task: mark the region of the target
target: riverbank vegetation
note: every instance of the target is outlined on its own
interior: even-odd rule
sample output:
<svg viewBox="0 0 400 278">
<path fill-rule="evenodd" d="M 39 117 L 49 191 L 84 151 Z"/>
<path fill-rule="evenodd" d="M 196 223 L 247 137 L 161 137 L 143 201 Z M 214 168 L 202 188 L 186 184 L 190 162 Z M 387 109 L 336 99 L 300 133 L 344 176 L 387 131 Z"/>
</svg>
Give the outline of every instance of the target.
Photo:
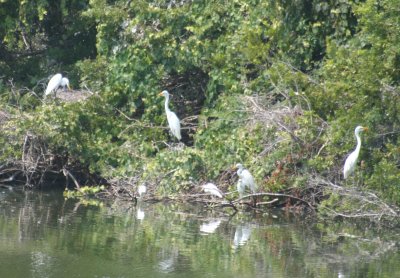
<svg viewBox="0 0 400 278">
<path fill-rule="evenodd" d="M 198 192 L 196 185 L 213 180 L 223 192 L 235 192 L 237 179 L 233 166 L 241 162 L 254 175 L 259 191 L 287 195 L 272 203 L 287 207 L 308 203 L 322 213 L 344 217 L 398 218 L 400 201 L 400 150 L 399 146 L 400 72 L 400 11 L 396 0 L 371 1 L 346 0 L 324 1 L 266 1 L 248 0 L 226 1 L 142 1 L 66 0 L 56 4 L 47 0 L 23 2 L 7 1 L 0 2 L 0 35 L 3 41 L 0 46 L 1 140 L 1 177 L 3 182 L 20 181 L 30 186 L 69 181 L 69 187 L 88 185 L 108 185 L 110 195 L 135 198 L 138 185 L 147 185 L 149 196 L 167 197 Z M 66 75 L 75 89 L 71 94 L 88 96 L 75 101 L 42 98 L 48 78 L 57 71 Z M 355 147 L 354 128 L 358 125 L 369 126 L 369 132 L 363 134 L 360 157 L 354 176 L 344 181 L 341 173 L 345 158 Z M 168 132 L 163 100 L 157 93 L 166 89 L 172 94 L 170 106 L 181 120 L 182 140 L 179 144 Z M 275 197 L 265 196 L 260 202 L 269 203 Z"/>
</svg>

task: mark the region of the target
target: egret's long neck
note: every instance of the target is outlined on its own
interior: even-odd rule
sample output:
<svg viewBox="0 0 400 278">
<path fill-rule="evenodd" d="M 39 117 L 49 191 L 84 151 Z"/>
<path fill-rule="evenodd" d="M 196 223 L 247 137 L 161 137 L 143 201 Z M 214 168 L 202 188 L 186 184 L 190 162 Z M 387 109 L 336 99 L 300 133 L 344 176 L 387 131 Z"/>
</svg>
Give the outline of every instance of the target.
<svg viewBox="0 0 400 278">
<path fill-rule="evenodd" d="M 169 111 L 169 106 L 168 108 L 169 102 L 169 95 L 166 95 L 165 98 L 165 110 L 168 111 Z"/>
<path fill-rule="evenodd" d="M 355 151 L 357 154 L 360 152 L 361 146 L 361 138 L 359 134 L 359 133 L 354 134 L 356 135 L 357 145 Z"/>
</svg>

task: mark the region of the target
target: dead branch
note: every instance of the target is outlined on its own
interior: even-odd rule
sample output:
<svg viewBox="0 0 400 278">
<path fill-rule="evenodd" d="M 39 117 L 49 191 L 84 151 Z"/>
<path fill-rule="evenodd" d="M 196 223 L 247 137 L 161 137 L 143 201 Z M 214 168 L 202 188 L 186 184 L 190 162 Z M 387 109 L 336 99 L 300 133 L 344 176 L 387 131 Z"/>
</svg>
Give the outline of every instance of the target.
<svg viewBox="0 0 400 278">
<path fill-rule="evenodd" d="M 70 171 L 68 171 L 65 167 L 62 169 L 64 176 L 69 177 L 72 179 L 77 189 L 77 190 L 81 192 L 80 185 L 76 178 L 74 177 Z"/>
<path fill-rule="evenodd" d="M 340 217 L 353 219 L 356 218 L 361 218 L 373 220 L 378 222 L 382 219 L 396 219 L 400 220 L 400 208 L 392 206 L 380 198 L 373 192 L 369 191 L 364 188 L 350 187 L 343 187 L 338 185 L 319 176 L 315 176 L 308 181 L 315 186 L 321 186 L 325 189 L 325 194 L 336 194 L 340 196 L 339 201 L 340 203 L 347 202 L 353 205 L 345 210 L 341 209 L 340 211 L 336 210 L 334 206 L 329 207 L 324 207 L 324 209 L 328 215 L 335 217 L 339 216 Z M 339 203 L 337 207 L 343 207 Z"/>
<path fill-rule="evenodd" d="M 257 205 L 270 205 L 280 200 L 277 198 L 276 198 L 270 201 L 262 202 L 258 202 Z"/>
<path fill-rule="evenodd" d="M 268 196 L 277 197 L 284 197 L 299 201 L 305 204 L 313 210 L 315 210 L 315 207 L 307 201 L 298 197 L 286 194 L 280 193 L 254 193 L 256 194 L 252 194 L 246 195 L 233 201 L 235 203 L 237 203 L 245 199 L 252 197 Z M 259 205 L 261 203 L 258 203 L 255 205 Z"/>
</svg>

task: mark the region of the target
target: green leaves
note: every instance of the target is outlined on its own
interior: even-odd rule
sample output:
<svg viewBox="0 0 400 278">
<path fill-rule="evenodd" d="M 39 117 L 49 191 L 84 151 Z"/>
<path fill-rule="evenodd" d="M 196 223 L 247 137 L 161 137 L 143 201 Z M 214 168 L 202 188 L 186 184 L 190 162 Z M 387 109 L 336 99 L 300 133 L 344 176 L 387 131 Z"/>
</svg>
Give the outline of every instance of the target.
<svg viewBox="0 0 400 278">
<path fill-rule="evenodd" d="M 106 176 L 135 176 L 138 182 L 152 182 L 158 185 L 161 194 L 188 190 L 192 181 L 218 179 L 235 163 L 243 162 L 254 174 L 263 189 L 274 190 L 304 186 L 310 172 L 329 178 L 337 177 L 345 156 L 354 146 L 353 129 L 358 124 L 368 125 L 374 133 L 364 136 L 361 157 L 364 166 L 365 183 L 371 188 L 383 190 L 378 178 L 387 178 L 386 192 L 395 192 L 398 164 L 394 146 L 398 144 L 399 112 L 400 50 L 398 5 L 396 1 L 352 1 L 348 0 L 322 1 L 263 1 L 255 0 L 217 1 L 191 1 L 173 5 L 164 1 L 107 1 L 103 0 L 79 1 L 63 1 L 57 6 L 50 6 L 47 0 L 10 2 L 0 7 L 0 33 L 8 51 L 26 48 L 22 33 L 29 26 L 35 27 L 33 32 L 25 34 L 35 50 L 46 49 L 44 56 L 21 59 L 21 64 L 0 60 L 0 69 L 9 77 L 15 73 L 21 83 L 37 83 L 55 69 L 65 69 L 80 88 L 87 87 L 97 95 L 83 103 L 43 105 L 29 94 L 16 94 L 4 88 L 7 79 L 2 77 L 2 90 L 10 104 L 18 106 L 28 119 L 15 124 L 18 137 L 31 131 L 43 137 L 51 149 L 85 165 L 91 170 Z M 168 133 L 163 102 L 156 94 L 166 88 L 172 93 L 170 107 L 182 120 L 184 148 L 177 150 Z M 17 156 L 17 144 L 6 152 Z M 260 106 L 266 114 L 260 118 Z M 400 202 L 393 193 L 393 202 Z M 38 84 L 34 91 L 42 90 Z M 232 183 L 227 177 L 223 182 Z"/>
</svg>

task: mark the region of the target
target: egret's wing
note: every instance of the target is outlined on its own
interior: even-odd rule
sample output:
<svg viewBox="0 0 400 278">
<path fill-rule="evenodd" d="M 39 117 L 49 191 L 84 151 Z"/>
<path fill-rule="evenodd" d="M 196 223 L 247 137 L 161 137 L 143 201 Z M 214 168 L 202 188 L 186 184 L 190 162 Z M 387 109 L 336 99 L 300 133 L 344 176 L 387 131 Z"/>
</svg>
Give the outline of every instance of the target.
<svg viewBox="0 0 400 278">
<path fill-rule="evenodd" d="M 47 86 L 45 93 L 46 96 L 55 90 L 60 86 L 62 78 L 62 75 L 60 74 L 55 74 L 50 80 Z"/>
<path fill-rule="evenodd" d="M 222 192 L 215 184 L 211 183 L 206 183 L 208 184 L 201 185 L 201 186 L 205 192 L 218 197 L 221 198 L 223 198 L 223 194 Z"/>
<path fill-rule="evenodd" d="M 181 140 L 180 124 L 180 120 L 179 119 L 175 113 L 171 111 L 167 111 L 167 118 L 172 134 L 179 140 Z"/>
<path fill-rule="evenodd" d="M 253 193 L 257 192 L 256 191 L 256 185 L 253 177 L 250 172 L 246 169 L 242 171 L 242 180 L 244 183 L 244 184 L 248 186 L 252 192 Z"/>
<path fill-rule="evenodd" d="M 345 179 L 354 171 L 355 167 L 358 157 L 358 155 L 356 151 L 353 151 L 348 157 L 345 162 L 344 169 L 343 168 L 344 179 Z"/>
<path fill-rule="evenodd" d="M 237 183 L 237 190 L 239 193 L 239 195 L 241 198 L 244 193 L 245 191 L 245 186 L 241 179 L 239 179 Z"/>
<path fill-rule="evenodd" d="M 223 198 L 222 192 L 217 188 L 213 189 L 209 189 L 209 191 L 211 194 L 220 198 Z"/>
</svg>

